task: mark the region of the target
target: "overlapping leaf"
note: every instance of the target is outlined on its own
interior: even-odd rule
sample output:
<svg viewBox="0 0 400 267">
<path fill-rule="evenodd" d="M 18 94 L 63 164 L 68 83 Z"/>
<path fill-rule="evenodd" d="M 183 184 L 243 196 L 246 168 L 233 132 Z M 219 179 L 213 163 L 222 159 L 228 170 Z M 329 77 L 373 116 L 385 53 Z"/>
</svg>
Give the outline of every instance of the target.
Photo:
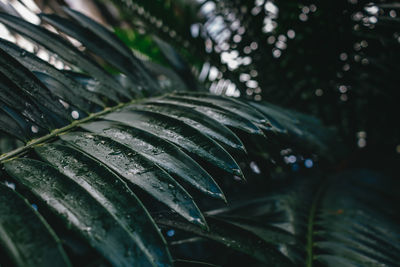
<svg viewBox="0 0 400 267">
<path fill-rule="evenodd" d="M 270 196 L 242 201 L 222 209 L 206 212 L 211 232 L 204 232 L 187 224 L 167 217 L 159 220 L 160 224 L 195 234 L 220 243 L 226 246 L 245 253 L 267 265 L 276 266 L 395 266 L 399 262 L 400 242 L 400 233 L 398 209 L 393 203 L 398 203 L 397 193 L 392 189 L 394 185 L 391 179 L 370 171 L 360 170 L 354 170 L 345 172 L 329 178 L 325 185 L 320 185 L 317 180 L 303 181 L 292 188 L 287 188 L 281 193 L 277 193 Z M 254 251 L 259 249 L 250 245 L 260 243 L 259 239 L 263 240 L 271 250 L 269 257 L 262 258 Z"/>
<path fill-rule="evenodd" d="M 245 178 L 236 158 L 247 152 L 245 139 L 241 140 L 238 133 L 261 137 L 262 142 L 269 142 L 268 138 L 281 137 L 293 132 L 294 127 L 300 127 L 297 113 L 265 109 L 266 104 L 254 104 L 202 93 L 176 93 L 149 99 L 130 101 L 142 91 L 152 94 L 159 90 L 150 79 L 144 64 L 134 57 L 128 49 L 103 27 L 75 11 L 65 10 L 76 22 L 70 23 L 64 19 L 51 15 L 42 16 L 50 23 L 78 40 L 96 55 L 112 64 L 129 77 L 130 85 L 125 87 L 94 60 L 59 35 L 10 15 L 1 13 L 0 20 L 11 30 L 24 36 L 55 54 L 72 67 L 72 71 L 60 70 L 13 44 L 0 40 L 1 65 L 0 70 L 0 129 L 26 142 L 26 146 L 2 155 L 0 159 L 5 169 L 4 176 L 17 184 L 17 191 L 29 199 L 34 198 L 63 223 L 63 227 L 74 232 L 107 261 L 116 266 L 169 266 L 173 264 L 170 254 L 149 212 L 153 207 L 141 204 L 153 201 L 177 213 L 180 217 L 170 224 L 205 236 L 248 254 L 263 262 L 286 266 L 299 256 L 290 257 L 276 249 L 282 239 L 292 244 L 296 243 L 289 230 L 273 226 L 268 228 L 240 217 L 208 216 L 207 221 L 193 196 L 195 191 L 201 192 L 203 197 L 212 197 L 225 200 L 224 192 L 217 183 L 214 174 L 219 172 L 228 177 Z M 319 145 L 321 140 L 300 135 L 298 139 Z M 308 132 L 321 127 L 320 123 L 312 121 Z M 15 262 L 23 262 L 27 259 L 15 254 Z M 57 238 L 46 240 L 48 247 Z M 194 266 L 202 263 L 190 262 Z"/>
<path fill-rule="evenodd" d="M 136 128 L 132 128 L 124 125 L 109 121 L 100 121 L 82 125 L 82 128 L 92 132 L 104 135 L 129 147 L 136 152 L 139 153 L 162 168 L 172 176 L 176 176 L 185 181 L 206 194 L 218 198 L 224 198 L 223 193 L 211 176 L 195 161 L 177 147 L 169 142 L 150 133 Z"/>
<path fill-rule="evenodd" d="M 91 75 L 96 80 L 96 86 L 91 89 L 103 94 L 112 100 L 118 102 L 119 100 L 128 99 L 132 96 L 127 91 L 123 90 L 118 82 L 100 66 L 87 56 L 84 54 L 71 44 L 58 35 L 49 31 L 44 28 L 34 25 L 13 16 L 2 13 L 0 15 L 0 21 L 14 31 L 25 36 L 29 39 L 37 43 L 56 54 L 67 62 L 83 70 Z"/>
<path fill-rule="evenodd" d="M 169 253 L 165 246 L 165 242 L 158 231 L 149 215 L 140 202 L 123 181 L 103 165 L 81 152 L 70 147 L 58 145 L 46 145 L 35 148 L 35 150 L 41 158 L 51 164 L 61 173 L 73 180 L 89 192 L 113 215 L 119 220 L 121 224 L 127 228 L 143 254 L 147 256 L 152 264 L 165 266 L 170 264 Z"/>
<path fill-rule="evenodd" d="M 53 231 L 45 221 L 34 209 L 29 203 L 14 191 L 4 185 L 0 184 L 0 209 L 1 213 L 0 220 L 0 244 L 6 251 L 15 266 L 71 266 L 63 249 L 60 241 L 55 235 Z"/>
</svg>

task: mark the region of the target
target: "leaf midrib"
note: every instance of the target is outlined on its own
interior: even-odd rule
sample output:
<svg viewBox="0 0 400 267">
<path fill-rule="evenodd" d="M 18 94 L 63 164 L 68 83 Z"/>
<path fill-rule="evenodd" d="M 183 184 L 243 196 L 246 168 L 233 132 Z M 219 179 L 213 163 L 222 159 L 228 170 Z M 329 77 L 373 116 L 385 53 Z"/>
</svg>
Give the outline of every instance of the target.
<svg viewBox="0 0 400 267">
<path fill-rule="evenodd" d="M 313 265 L 313 235 L 314 231 L 315 217 L 317 209 L 318 204 L 326 188 L 326 183 L 325 183 L 319 187 L 316 194 L 315 198 L 313 200 L 310 210 L 310 212 L 307 225 L 307 232 L 306 259 L 306 267 L 312 267 Z"/>
<path fill-rule="evenodd" d="M 73 122 L 61 128 L 56 129 L 52 131 L 48 134 L 35 139 L 33 139 L 26 143 L 25 145 L 3 154 L 0 157 L 0 164 L 10 159 L 18 156 L 35 146 L 43 143 L 51 139 L 67 132 L 77 127 L 82 124 L 90 121 L 104 115 L 112 112 L 129 105 L 139 102 L 144 99 L 135 99 L 125 103 L 121 103 L 116 105 L 116 106 L 104 108 L 102 111 L 95 113 L 89 114 L 89 116 L 84 118 L 80 120 L 73 121 Z"/>
</svg>

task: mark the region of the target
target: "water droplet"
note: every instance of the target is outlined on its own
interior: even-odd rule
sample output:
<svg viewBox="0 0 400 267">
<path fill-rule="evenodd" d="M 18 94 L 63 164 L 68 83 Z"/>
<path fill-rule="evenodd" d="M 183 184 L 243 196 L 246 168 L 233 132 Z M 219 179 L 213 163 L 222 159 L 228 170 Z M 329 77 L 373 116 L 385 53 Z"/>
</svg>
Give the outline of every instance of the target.
<svg viewBox="0 0 400 267">
<path fill-rule="evenodd" d="M 25 57 L 26 55 L 26 51 L 24 50 L 22 50 L 20 54 L 21 57 Z"/>
<path fill-rule="evenodd" d="M 15 190 L 16 187 L 15 183 L 7 181 L 5 181 L 5 185 L 13 190 Z"/>
<path fill-rule="evenodd" d="M 172 229 L 168 231 L 167 232 L 167 236 L 170 237 L 174 236 L 175 235 L 175 231 Z"/>
<path fill-rule="evenodd" d="M 71 112 L 71 114 L 72 118 L 76 120 L 79 119 L 80 115 L 79 117 L 79 112 L 74 110 L 74 111 Z"/>
<path fill-rule="evenodd" d="M 140 172 L 139 171 L 138 169 L 129 169 L 128 173 L 129 171 L 129 173 L 134 175 Z"/>
<path fill-rule="evenodd" d="M 243 175 L 240 169 L 233 169 L 233 174 L 238 176 L 242 176 Z"/>
<path fill-rule="evenodd" d="M 234 178 L 236 181 L 240 181 L 243 179 L 240 177 L 235 175 Z"/>
<path fill-rule="evenodd" d="M 39 132 L 39 128 L 35 125 L 32 125 L 31 127 L 31 131 L 34 133 L 38 133 Z"/>
<path fill-rule="evenodd" d="M 66 102 L 61 99 L 59 99 L 59 102 L 63 105 L 65 109 L 68 109 L 70 107 L 69 103 Z"/>
</svg>

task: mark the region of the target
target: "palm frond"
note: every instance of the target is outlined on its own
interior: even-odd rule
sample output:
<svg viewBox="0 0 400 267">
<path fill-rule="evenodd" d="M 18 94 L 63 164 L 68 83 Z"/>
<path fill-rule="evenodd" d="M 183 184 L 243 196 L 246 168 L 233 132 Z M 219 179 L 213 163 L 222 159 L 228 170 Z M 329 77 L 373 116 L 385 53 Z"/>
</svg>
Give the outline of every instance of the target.
<svg viewBox="0 0 400 267">
<path fill-rule="evenodd" d="M 209 239 L 246 254 L 267 265 L 280 266 L 313 266 L 314 264 L 324 266 L 336 266 L 340 264 L 347 266 L 376 266 L 380 265 L 395 266 L 399 260 L 400 229 L 397 223 L 398 219 L 397 208 L 390 204 L 399 200 L 394 190 L 389 189 L 394 185 L 389 178 L 373 172 L 362 170 L 352 170 L 330 177 L 321 184 L 319 179 L 305 179 L 298 184 L 292 185 L 295 189 L 289 187 L 267 197 L 251 198 L 233 203 L 228 207 L 204 212 L 211 231 L 205 231 L 192 226 L 172 216 L 157 219 L 158 223 L 167 227 L 184 231 Z M 170 242 L 179 243 L 178 239 Z"/>
<path fill-rule="evenodd" d="M 0 156 L 2 169 L 0 180 L 13 189 L 0 185 L 0 210 L 7 215 L 0 217 L 0 256 L 6 250 L 7 259 L 17 266 L 37 266 L 97 264 L 121 266 L 214 266 L 188 257 L 176 257 L 157 225 L 173 227 L 219 242 L 230 249 L 237 250 L 265 264 L 277 266 L 289 266 L 305 261 L 309 262 L 359 261 L 360 257 L 367 257 L 366 262 L 394 263 L 397 253 L 380 251 L 382 255 L 365 256 L 379 232 L 390 231 L 397 239 L 399 230 L 393 222 L 397 215 L 390 209 L 384 211 L 378 229 L 368 223 L 360 239 L 346 244 L 363 246 L 362 253 L 338 255 L 337 244 L 346 241 L 328 234 L 362 219 L 342 216 L 336 221 L 330 217 L 330 209 L 340 210 L 333 201 L 335 193 L 342 192 L 346 207 L 358 211 L 370 208 L 361 204 L 356 190 L 364 190 L 378 196 L 390 187 L 383 185 L 379 190 L 346 186 L 353 179 L 304 179 L 281 193 L 260 199 L 245 195 L 243 203 L 204 213 L 204 201 L 216 201 L 216 207 L 234 199 L 223 185 L 228 182 L 241 191 L 247 177 L 242 162 L 247 153 L 261 158 L 263 163 L 284 167 L 282 150 L 290 146 L 301 154 L 318 154 L 325 163 L 336 157 L 331 152 L 333 135 L 317 119 L 264 102 L 253 102 L 197 92 L 172 92 L 165 94 L 141 60 L 135 57 L 127 47 L 102 26 L 75 11 L 65 9 L 75 22 L 53 15 L 41 15 L 42 19 L 63 32 L 57 33 L 8 14 L 0 13 L 0 21 L 14 33 L 22 35 L 62 60 L 67 68 L 60 69 L 7 41 L 0 40 L 0 130 L 24 142 L 21 146 Z M 379 180 L 364 174 L 369 180 L 354 181 L 370 186 Z M 118 70 L 116 75 L 105 71 L 108 63 Z M 388 248 L 399 249 L 395 240 L 388 239 Z M 37 259 L 32 256 L 34 247 L 39 247 Z M 381 216 L 381 208 L 371 209 Z"/>
</svg>

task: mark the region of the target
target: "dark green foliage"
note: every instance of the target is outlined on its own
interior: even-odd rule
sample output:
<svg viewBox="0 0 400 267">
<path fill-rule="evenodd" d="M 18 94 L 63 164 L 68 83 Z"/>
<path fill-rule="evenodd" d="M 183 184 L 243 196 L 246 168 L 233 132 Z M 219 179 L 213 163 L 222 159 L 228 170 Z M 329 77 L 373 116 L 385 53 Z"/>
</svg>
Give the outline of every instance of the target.
<svg viewBox="0 0 400 267">
<path fill-rule="evenodd" d="M 367 145 L 376 150 L 380 149 L 383 134 L 386 152 L 391 151 L 399 144 L 400 128 L 392 123 L 398 118 L 397 95 L 400 47 L 399 22 L 400 10 L 397 1 L 385 0 L 368 1 L 360 0 L 320 1 L 227 0 L 181 1 L 114 0 L 115 5 L 121 12 L 126 20 L 145 29 L 171 42 L 198 70 L 197 75 L 214 91 L 220 95 L 228 92 L 229 81 L 234 83 L 243 97 L 256 100 L 261 99 L 316 115 L 329 125 L 335 125 L 339 130 L 339 135 L 350 149 L 357 148 L 360 137 L 356 133 L 367 133 Z M 238 67 L 233 67 L 224 60 L 224 53 L 229 54 L 239 62 Z M 220 75 L 211 75 L 210 66 L 214 66 Z M 245 58 L 248 63 L 242 64 Z"/>
<path fill-rule="evenodd" d="M 186 223 L 169 218 L 157 220 L 160 224 L 190 232 L 205 237 L 252 256 L 262 261 L 267 265 L 278 266 L 286 264 L 290 266 L 312 266 L 313 264 L 325 266 L 337 266 L 342 263 L 346 266 L 376 266 L 381 265 L 396 266 L 399 260 L 399 231 L 397 207 L 391 204 L 399 200 L 398 196 L 395 191 L 389 188 L 396 185 L 387 178 L 375 173 L 363 170 L 353 170 L 328 178 L 323 185 L 319 184 L 318 178 L 300 181 L 278 193 L 274 193 L 267 196 L 244 201 L 239 201 L 226 208 L 206 212 L 206 218 L 212 232 L 202 231 Z M 280 258 L 283 254 L 292 264 Z M 270 252 L 266 251 L 269 247 Z"/>
<path fill-rule="evenodd" d="M 188 91 L 163 90 L 156 76 L 167 73 L 164 67 L 137 59 L 128 48 L 103 26 L 75 11 L 63 9 L 75 22 L 55 15 L 41 15 L 42 19 L 85 45 L 85 51 L 81 51 L 61 35 L 8 14 L 0 13 L 0 20 L 12 31 L 20 34 L 54 53 L 68 66 L 68 70 L 61 70 L 9 42 L 0 40 L 0 112 L 0 130 L 16 140 L 9 143 L 19 147 L 1 155 L 0 192 L 0 264 L 23 266 L 161 266 L 276 266 L 322 265 L 371 266 L 381 264 L 394 265 L 400 261 L 398 213 L 395 181 L 376 173 L 360 170 L 341 172 L 332 176 L 325 173 L 342 152 L 333 132 L 323 127 L 318 119 L 265 102 L 256 102 L 213 95 L 204 91 L 190 78 L 182 77 L 189 69 L 177 60 L 173 66 L 177 73 L 168 77 Z M 164 53 L 173 47 L 159 42 L 160 50 Z M 110 65 L 115 70 L 114 74 L 105 71 Z M 293 177 L 286 175 L 293 168 Z"/>
<path fill-rule="evenodd" d="M 0 245 L 7 251 L 8 255 L 17 266 L 71 266 L 62 248 L 59 240 L 40 214 L 37 213 L 30 204 L 14 191 L 1 184 L 0 187 L 0 208 L 1 212 L 0 223 Z"/>
</svg>

